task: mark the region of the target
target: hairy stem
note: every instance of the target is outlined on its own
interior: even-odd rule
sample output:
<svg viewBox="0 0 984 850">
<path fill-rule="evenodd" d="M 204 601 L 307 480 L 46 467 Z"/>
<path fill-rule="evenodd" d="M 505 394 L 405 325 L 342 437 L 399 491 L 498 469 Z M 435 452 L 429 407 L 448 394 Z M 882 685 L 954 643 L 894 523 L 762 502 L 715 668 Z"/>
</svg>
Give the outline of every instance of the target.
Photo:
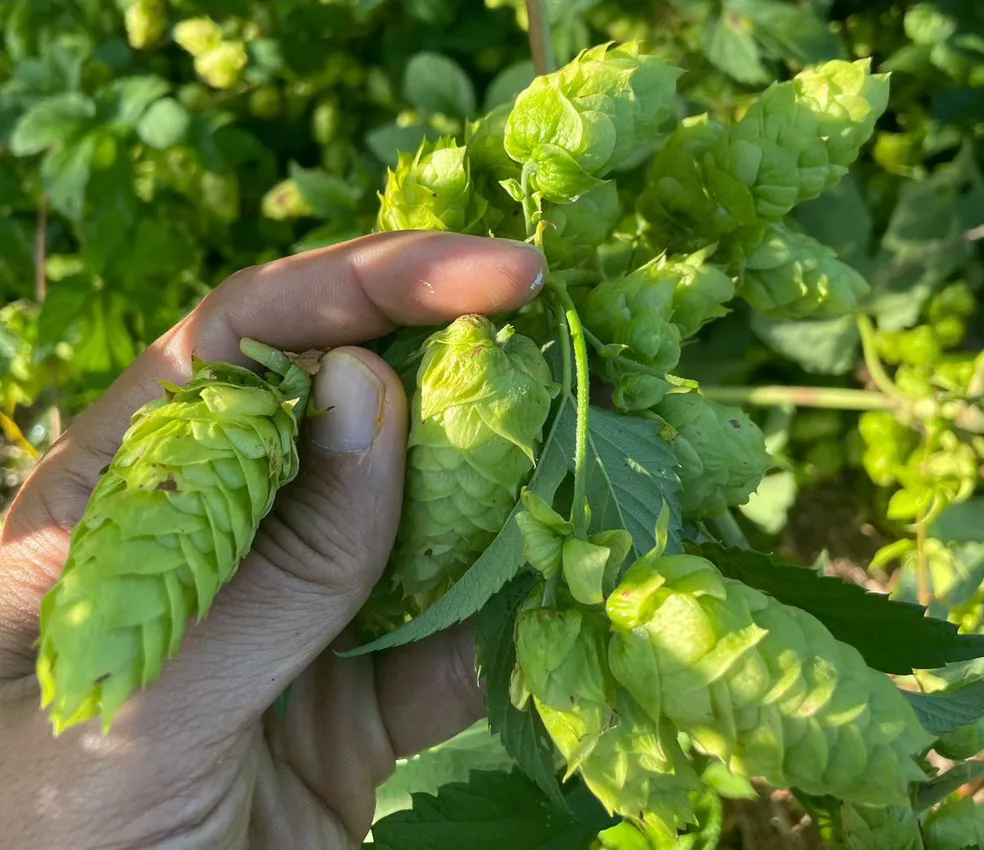
<svg viewBox="0 0 984 850">
<path fill-rule="evenodd" d="M 726 387 L 704 386 L 700 390 L 709 399 L 726 404 L 749 404 L 757 406 L 779 406 L 792 405 L 800 407 L 827 408 L 845 410 L 888 410 L 898 407 L 898 401 L 880 392 L 845 388 L 826 388 L 803 386 L 752 386 Z"/>
<path fill-rule="evenodd" d="M 887 373 L 877 353 L 875 339 L 875 329 L 869 317 L 864 314 L 858 314 L 857 323 L 860 335 L 865 363 L 874 384 L 882 393 L 891 398 L 900 399 L 904 398 Z"/>
<path fill-rule="evenodd" d="M 579 315 L 572 299 L 563 284 L 557 281 L 553 288 L 563 308 L 565 321 L 573 345 L 576 380 L 577 423 L 576 427 L 574 489 L 571 520 L 575 527 L 575 533 L 582 537 L 586 535 L 587 518 L 586 511 L 586 481 L 588 458 L 588 436 L 590 397 L 590 387 L 589 366 L 585 334 Z"/>
<path fill-rule="evenodd" d="M 528 32 L 531 55 L 535 73 L 539 75 L 547 74 L 556 69 L 556 62 L 550 25 L 545 6 L 545 0 L 526 0 L 526 5 L 529 23 Z"/>
<path fill-rule="evenodd" d="M 750 544 L 733 514 L 730 510 L 726 510 L 721 516 L 709 519 L 708 523 L 724 544 L 741 549 L 751 549 Z"/>
</svg>

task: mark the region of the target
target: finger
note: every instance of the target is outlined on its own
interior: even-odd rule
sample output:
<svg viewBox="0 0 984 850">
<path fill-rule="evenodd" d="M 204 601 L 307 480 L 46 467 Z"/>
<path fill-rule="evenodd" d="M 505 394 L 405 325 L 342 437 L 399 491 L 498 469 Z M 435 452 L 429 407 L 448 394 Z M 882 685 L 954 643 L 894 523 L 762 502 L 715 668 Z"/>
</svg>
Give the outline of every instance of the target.
<svg viewBox="0 0 984 850">
<path fill-rule="evenodd" d="M 449 234 L 403 232 L 380 234 L 242 271 L 224 282 L 185 320 L 154 343 L 70 429 L 26 481 L 9 512 L 0 536 L 0 637 L 0 666 L 4 647 L 10 652 L 11 639 L 22 653 L 25 634 L 32 639 L 40 597 L 54 581 L 67 554 L 69 531 L 80 518 L 100 470 L 114 454 L 135 407 L 160 394 L 159 380 L 186 381 L 191 375 L 190 359 L 193 351 L 206 359 L 244 362 L 237 348 L 241 337 L 250 337 L 287 350 L 331 347 L 377 337 L 398 325 L 442 323 L 468 311 L 485 313 L 515 309 L 534 295 L 542 279 L 543 255 L 521 243 Z"/>
<path fill-rule="evenodd" d="M 476 674 L 474 630 L 469 623 L 432 636 L 425 640 L 400 647 L 381 657 L 376 665 L 376 691 L 380 713 L 396 758 L 407 757 L 446 741 L 485 716 L 484 691 Z"/>
<path fill-rule="evenodd" d="M 470 726 L 484 715 L 483 696 L 475 675 L 473 631 L 467 624 L 432 636 L 423 641 L 401 647 L 381 657 L 340 658 L 335 652 L 341 643 L 322 655 L 296 682 L 290 693 L 284 718 L 270 721 L 267 729 L 275 754 L 284 760 L 330 810 L 344 814 L 346 826 L 358 838 L 368 830 L 374 811 L 375 789 L 392 774 L 397 760 L 446 741 Z"/>
</svg>

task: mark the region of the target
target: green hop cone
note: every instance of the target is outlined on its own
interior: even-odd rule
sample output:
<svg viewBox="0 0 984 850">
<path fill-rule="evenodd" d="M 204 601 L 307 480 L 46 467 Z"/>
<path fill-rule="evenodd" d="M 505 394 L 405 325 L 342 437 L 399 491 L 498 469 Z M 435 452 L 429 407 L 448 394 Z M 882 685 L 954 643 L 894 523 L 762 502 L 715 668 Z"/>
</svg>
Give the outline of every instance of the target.
<svg viewBox="0 0 984 850">
<path fill-rule="evenodd" d="M 377 225 L 380 231 L 410 230 L 414 229 L 473 233 L 481 232 L 482 218 L 488 203 L 475 193 L 472 183 L 466 147 L 459 147 L 452 137 L 443 137 L 433 143 L 425 139 L 415 155 L 400 154 L 396 170 L 389 170 L 385 192 L 380 195 L 380 208 Z"/>
<path fill-rule="evenodd" d="M 221 27 L 212 19 L 208 17 L 198 17 L 183 20 L 174 26 L 173 35 L 175 42 L 192 56 L 196 58 L 219 47 L 222 42 L 223 36 Z"/>
<path fill-rule="evenodd" d="M 574 60 L 556 72 L 538 77 L 518 96 L 506 122 L 504 143 L 507 154 L 531 174 L 531 187 L 542 194 L 543 200 L 567 204 L 598 185 L 610 171 L 630 165 L 651 147 L 658 128 L 668 116 L 680 71 L 652 56 L 641 54 L 638 42 L 619 45 L 605 44 L 582 51 Z"/>
<path fill-rule="evenodd" d="M 615 182 L 607 182 L 582 195 L 573 203 L 558 205 L 546 205 L 542 215 L 547 224 L 543 234 L 543 249 L 551 268 L 569 268 L 577 266 L 595 254 L 597 246 L 605 242 L 619 221 L 621 210 Z"/>
<path fill-rule="evenodd" d="M 766 449 L 763 433 L 742 409 L 712 402 L 696 392 L 670 393 L 653 409 L 656 415 L 672 427 L 674 433 L 668 442 L 680 465 L 678 470 L 683 486 L 680 492 L 681 507 L 685 515 L 692 517 L 708 517 L 720 515 L 729 506 L 745 504 L 772 465 L 772 460 Z"/>
<path fill-rule="evenodd" d="M 507 326 L 498 331 L 485 317 L 470 315 L 459 319 L 427 340 L 413 398 L 404 510 L 390 567 L 393 579 L 421 611 L 434 602 L 472 565 L 503 527 L 533 466 L 553 397 L 557 392 L 549 367 L 536 343 Z"/>
<path fill-rule="evenodd" d="M 756 235 L 750 246 L 743 247 L 739 295 L 752 307 L 764 315 L 775 319 L 834 318 L 857 312 L 859 301 L 869 292 L 869 285 L 858 272 L 838 259 L 834 251 L 811 237 L 791 230 L 780 224 L 772 224 Z"/>
<path fill-rule="evenodd" d="M 709 150 L 729 132 L 727 126 L 704 115 L 684 119 L 665 139 L 650 167 L 648 184 L 636 203 L 638 211 L 646 223 L 646 241 L 657 250 L 693 251 L 712 243 L 741 225 L 756 220 L 754 205 L 746 187 L 736 178 L 722 173 L 718 177 L 717 190 L 733 200 L 725 206 L 719 203 L 708 186 L 704 164 Z"/>
<path fill-rule="evenodd" d="M 612 401 L 617 409 L 626 412 L 634 412 L 648 410 L 660 403 L 671 390 L 673 386 L 666 378 L 653 374 L 638 371 L 624 365 L 620 361 L 612 359 L 604 362 L 601 372 L 603 377 L 612 384 Z"/>
<path fill-rule="evenodd" d="M 856 649 L 835 639 L 820 621 L 798 608 L 787 606 L 740 582 L 723 578 L 709 560 L 687 555 L 664 557 L 655 550 L 632 565 L 605 605 L 615 631 L 608 654 L 613 675 L 654 720 L 668 719 L 703 751 L 722 760 L 732 772 L 761 777 L 777 788 L 795 787 L 815 796 L 831 795 L 857 805 L 906 805 L 909 783 L 925 778 L 915 759 L 934 739 L 920 725 L 911 705 L 887 676 L 868 667 Z"/>
<path fill-rule="evenodd" d="M 952 795 L 937 809 L 929 813 L 923 825 L 923 831 L 926 850 L 970 850 L 984 845 L 984 808 L 976 803 L 974 798 Z"/>
<path fill-rule="evenodd" d="M 143 50 L 153 48 L 160 43 L 167 27 L 167 6 L 165 0 L 135 0 L 127 8 L 124 14 L 124 21 L 128 42 L 135 50 Z"/>
<path fill-rule="evenodd" d="M 305 199 L 297 182 L 292 178 L 287 178 L 276 185 L 266 192 L 261 200 L 261 212 L 265 217 L 279 221 L 307 217 L 313 215 L 313 209 Z"/>
<path fill-rule="evenodd" d="M 270 511 L 277 491 L 298 474 L 296 439 L 309 394 L 310 375 L 284 354 L 246 339 L 242 351 L 271 370 L 262 377 L 243 367 L 195 360 L 193 380 L 182 386 L 165 384 L 166 394 L 136 411 L 120 448 L 94 490 L 84 514 L 73 533 L 63 574 L 42 601 L 37 677 L 56 733 L 98 716 L 105 732 L 130 694 L 159 678 L 164 660 L 179 651 L 189 620 L 204 618 L 221 586 L 231 579 L 250 547 L 261 519 Z"/>
<path fill-rule="evenodd" d="M 194 65 L 196 73 L 211 87 L 221 90 L 230 89 L 239 82 L 248 60 L 244 41 L 223 41 L 217 46 L 205 52 L 195 56 Z"/>
<path fill-rule="evenodd" d="M 667 262 L 663 268 L 671 268 L 679 276 L 673 295 L 671 321 L 678 326 L 684 339 L 692 336 L 708 322 L 726 315 L 729 311 L 723 306 L 735 296 L 735 282 L 720 269 L 705 261 L 714 248 L 707 248 L 687 256 L 677 258 L 672 262 Z"/>
<path fill-rule="evenodd" d="M 925 850 L 918 819 L 914 811 L 908 806 L 877 807 L 844 805 L 841 809 L 841 820 L 844 836 L 844 843 L 847 850 Z"/>
<path fill-rule="evenodd" d="M 859 417 L 859 432 L 865 444 L 863 459 L 864 468 L 873 482 L 880 487 L 888 487 L 897 481 L 899 475 L 919 441 L 918 434 L 901 422 L 895 414 L 885 411 L 865 411 Z"/>
<path fill-rule="evenodd" d="M 678 278 L 673 273 L 661 274 L 657 261 L 652 261 L 638 270 L 620 278 L 606 280 L 594 287 L 586 297 L 579 292 L 573 293 L 583 302 L 582 315 L 588 318 L 590 329 L 606 342 L 627 346 L 633 357 L 646 365 L 662 371 L 670 371 L 678 364 L 681 353 L 681 331 L 671 320 L 674 290 Z"/>
<path fill-rule="evenodd" d="M 519 614 L 516 625 L 517 677 L 524 686 L 515 690 L 528 694 L 554 743 L 567 761 L 567 776 L 580 772 L 587 786 L 609 812 L 621 814 L 655 834 L 668 837 L 693 820 L 689 793 L 700 788 L 699 779 L 677 743 L 675 731 L 666 723 L 655 722 L 613 679 L 606 658 L 610 631 L 603 615 L 593 612 L 531 608 Z"/>
<path fill-rule="evenodd" d="M 870 74 L 870 59 L 851 63 L 837 60 L 802 71 L 793 80 L 770 85 L 745 113 L 709 150 L 703 164 L 706 185 L 712 197 L 737 220 L 750 225 L 749 198 L 756 216 L 767 221 L 779 220 L 800 202 L 815 198 L 839 182 L 873 131 L 874 123 L 887 107 L 888 76 Z"/>
<path fill-rule="evenodd" d="M 586 605 L 600 604 L 613 587 L 619 570 L 632 547 L 631 534 L 621 529 L 599 532 L 582 539 L 574 534 L 573 524 L 554 511 L 546 501 L 530 491 L 524 491 L 521 500 L 525 509 L 515 516 L 523 537 L 526 562 L 548 579 L 562 573 L 565 583 L 575 600 Z"/>
</svg>

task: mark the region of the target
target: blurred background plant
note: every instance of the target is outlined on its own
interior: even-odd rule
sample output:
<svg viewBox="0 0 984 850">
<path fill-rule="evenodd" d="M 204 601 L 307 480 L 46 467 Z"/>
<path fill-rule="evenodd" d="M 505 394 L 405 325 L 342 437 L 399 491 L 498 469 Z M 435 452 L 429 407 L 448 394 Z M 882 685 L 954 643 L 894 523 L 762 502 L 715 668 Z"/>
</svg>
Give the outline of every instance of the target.
<svg viewBox="0 0 984 850">
<path fill-rule="evenodd" d="M 0 471 L 0 504 L 5 507 L 35 460 L 150 342 L 179 319 L 228 274 L 240 268 L 362 235 L 373 229 L 387 169 L 426 138 L 463 134 L 468 120 L 510 99 L 533 79 L 524 0 L 111 0 L 9 0 L 0 6 Z M 984 232 L 984 5 L 959 0 L 544 0 L 559 63 L 598 41 L 635 39 L 684 70 L 676 115 L 705 111 L 724 118 L 740 114 L 753 94 L 815 61 L 867 57 L 875 70 L 892 72 L 890 106 L 856 167 L 835 189 L 795 210 L 798 227 L 829 245 L 872 284 L 863 320 L 778 320 L 740 305 L 685 347 L 681 372 L 700 381 L 709 396 L 745 406 L 765 429 L 776 466 L 740 515 L 734 538 L 921 604 L 967 631 L 984 632 L 984 498 L 979 491 L 984 448 L 984 311 L 980 310 Z M 741 787 L 727 804 L 720 846 L 816 846 L 796 804 Z M 485 734 L 428 755 L 381 797 L 381 811 L 409 805 L 406 790 L 425 790 L 470 768 L 499 766 Z M 984 675 L 971 664 L 927 673 L 918 684 L 931 691 Z M 631 209 L 637 191 L 630 176 L 618 179 L 624 209 Z M 619 225 L 628 251 L 639 230 L 634 213 Z"/>
</svg>

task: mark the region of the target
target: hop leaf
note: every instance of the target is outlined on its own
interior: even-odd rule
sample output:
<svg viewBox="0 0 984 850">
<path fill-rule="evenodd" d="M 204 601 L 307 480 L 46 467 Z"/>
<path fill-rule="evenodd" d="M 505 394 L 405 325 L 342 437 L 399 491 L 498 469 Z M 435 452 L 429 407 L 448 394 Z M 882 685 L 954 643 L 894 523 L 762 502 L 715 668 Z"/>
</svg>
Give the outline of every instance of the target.
<svg viewBox="0 0 984 850">
<path fill-rule="evenodd" d="M 385 192 L 380 197 L 381 202 L 378 220 L 378 230 L 385 231 L 416 229 L 476 233 L 481 231 L 481 219 L 488 204 L 473 189 L 466 147 L 459 147 L 452 137 L 443 137 L 433 144 L 425 139 L 415 155 L 400 154 L 396 170 L 389 170 Z"/>
<path fill-rule="evenodd" d="M 861 299 L 869 292 L 869 285 L 858 272 L 838 259 L 835 252 L 809 236 L 792 231 L 779 223 L 765 227 L 760 238 L 755 239 L 752 246 L 745 249 L 739 293 L 752 307 L 767 316 L 779 319 L 834 318 L 855 312 Z"/>
<path fill-rule="evenodd" d="M 695 517 L 719 515 L 728 506 L 744 505 L 772 464 L 772 460 L 766 449 L 763 433 L 741 408 L 725 406 L 706 399 L 696 392 L 670 394 L 653 409 L 656 415 L 671 426 L 675 433 L 669 443 L 680 464 L 679 473 L 683 486 L 680 493 L 681 507 L 685 515 Z"/>
<path fill-rule="evenodd" d="M 506 123 L 504 145 L 510 158 L 532 169 L 534 187 L 548 201 L 567 204 L 598 185 L 609 172 L 629 164 L 650 145 L 657 129 L 667 117 L 680 71 L 651 56 L 641 54 L 638 42 L 615 46 L 607 44 L 585 50 L 559 71 L 539 77 L 518 96 Z"/>
<path fill-rule="evenodd" d="M 404 511 L 390 568 L 391 578 L 420 611 L 441 596 L 471 565 L 501 529 L 516 502 L 519 490 L 530 474 L 556 388 L 548 365 L 536 344 L 506 326 L 498 331 L 482 316 L 464 316 L 428 339 L 413 398 Z"/>
<path fill-rule="evenodd" d="M 278 489 L 296 476 L 299 467 L 295 442 L 309 392 L 310 375 L 279 352 L 246 340 L 242 351 L 272 369 L 264 378 L 242 367 L 196 361 L 194 378 L 183 386 L 167 385 L 167 395 L 138 409 L 116 455 L 96 487 L 71 539 L 69 554 L 61 578 L 42 600 L 40 648 L 36 672 L 56 733 L 99 715 L 106 731 L 129 694 L 159 678 L 164 660 L 179 651 L 189 619 L 205 617 L 220 587 L 233 577 Z"/>
<path fill-rule="evenodd" d="M 124 16 L 124 20 L 128 43 L 135 49 L 139 50 L 152 48 L 160 43 L 167 26 L 167 8 L 165 0 L 136 0 L 127 7 Z"/>
<path fill-rule="evenodd" d="M 609 657 L 613 675 L 655 721 L 669 720 L 707 753 L 721 759 L 733 772 L 762 777 L 778 788 L 796 787 L 816 796 L 831 795 L 858 805 L 907 805 L 908 783 L 925 777 L 913 758 L 934 740 L 919 724 L 912 707 L 887 676 L 868 667 L 854 647 L 838 642 L 819 620 L 739 582 L 723 578 L 711 562 L 695 556 L 661 557 L 656 551 L 634 563 L 606 605 L 614 630 Z"/>
<path fill-rule="evenodd" d="M 841 817 L 847 850 L 923 850 L 924 846 L 918 820 L 912 809 L 907 806 L 877 807 L 844 805 L 841 810 Z"/>
</svg>

